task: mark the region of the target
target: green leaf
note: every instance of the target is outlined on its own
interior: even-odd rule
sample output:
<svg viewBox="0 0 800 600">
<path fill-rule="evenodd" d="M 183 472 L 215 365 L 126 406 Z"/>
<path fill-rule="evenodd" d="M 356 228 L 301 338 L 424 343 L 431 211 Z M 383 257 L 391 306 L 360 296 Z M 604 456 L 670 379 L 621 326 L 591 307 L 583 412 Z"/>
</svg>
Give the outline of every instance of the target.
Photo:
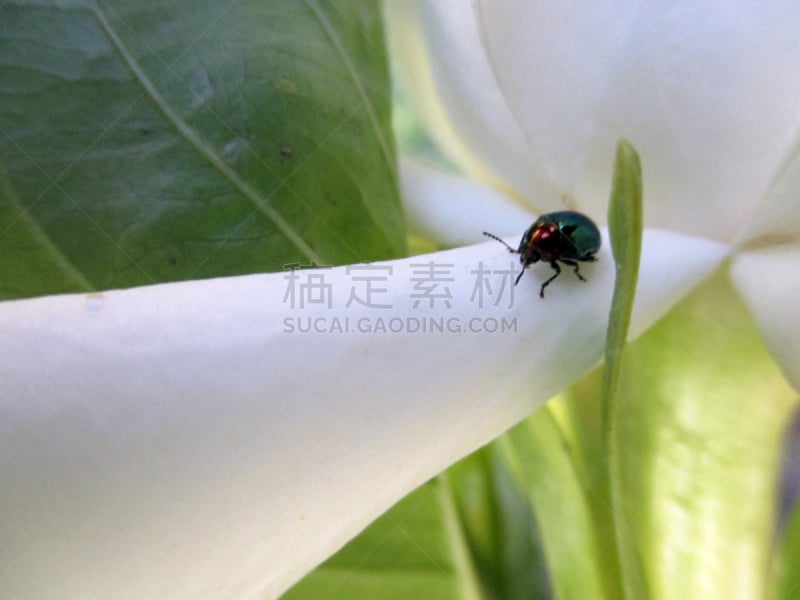
<svg viewBox="0 0 800 600">
<path fill-rule="evenodd" d="M 544 552 L 555 597 L 564 600 L 593 598 L 598 600 L 615 597 L 609 587 L 615 581 L 603 566 L 614 547 L 597 535 L 600 531 L 592 507 L 603 506 L 580 465 L 574 446 L 565 436 L 553 413 L 554 401 L 549 404 L 512 429 L 504 439 L 516 475 L 526 493 L 539 524 Z"/>
<path fill-rule="evenodd" d="M 427 483 L 402 500 L 336 554 L 308 575 L 284 596 L 282 600 L 337 599 L 404 599 L 417 597 L 429 599 L 501 599 L 508 600 L 551 597 L 542 551 L 539 545 L 539 531 L 525 494 L 514 481 L 505 457 L 504 442 L 488 446 L 463 459 L 434 481 Z"/>
<path fill-rule="evenodd" d="M 445 476 L 452 492 L 460 535 L 457 539 L 463 539 L 470 573 L 476 582 L 481 597 L 511 600 L 544 599 L 552 596 L 542 548 L 540 542 L 540 528 L 530 506 L 526 489 L 515 480 L 512 465 L 516 457 L 508 451 L 509 445 L 504 437 L 496 442 L 472 454 L 449 469 Z"/>
<path fill-rule="evenodd" d="M 773 563 L 773 574 L 775 579 L 771 596 L 773 600 L 785 600 L 796 598 L 800 593 L 800 502 L 796 502 L 784 527 Z"/>
<path fill-rule="evenodd" d="M 774 540 L 777 481 L 785 428 L 796 396 L 765 349 L 750 316 L 722 272 L 717 274 L 680 304 L 654 328 L 628 347 L 620 381 L 618 443 L 622 503 L 615 507 L 634 542 L 651 597 L 665 600 L 751 598 L 767 598 L 769 563 Z"/>
<path fill-rule="evenodd" d="M 394 145 L 390 124 L 391 91 L 378 3 L 372 0 L 263 2 L 252 0 L 228 3 L 62 0 L 9 0 L 0 4 L 0 261 L 0 299 L 274 270 L 293 264 L 337 264 L 396 257 L 405 254 L 404 226 L 396 189 Z"/>
<path fill-rule="evenodd" d="M 442 516 L 447 501 L 442 481 L 434 480 L 422 486 L 407 496 L 319 567 L 308 575 L 283 596 L 281 600 L 305 600 L 317 598 L 351 600 L 369 599 L 394 600 L 406 600 L 410 598 L 423 598 L 435 600 L 454 600 L 462 598 L 459 576 L 445 521 Z"/>
</svg>

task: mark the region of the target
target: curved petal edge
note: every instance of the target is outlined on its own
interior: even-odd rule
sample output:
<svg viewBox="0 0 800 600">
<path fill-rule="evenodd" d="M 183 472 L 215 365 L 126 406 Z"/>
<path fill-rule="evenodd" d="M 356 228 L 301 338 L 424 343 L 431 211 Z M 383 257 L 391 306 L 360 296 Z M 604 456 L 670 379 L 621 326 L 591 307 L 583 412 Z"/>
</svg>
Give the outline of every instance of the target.
<svg viewBox="0 0 800 600">
<path fill-rule="evenodd" d="M 800 244 L 790 244 L 771 248 L 745 252 L 736 256 L 731 267 L 731 277 L 740 294 L 749 307 L 769 350 L 792 386 L 800 393 L 800 310 L 797 305 L 800 298 Z"/>
<path fill-rule="evenodd" d="M 409 491 L 508 428 L 598 363 L 602 355 L 614 264 L 605 244 L 598 261 L 584 266 L 585 284 L 567 270 L 539 299 L 539 285 L 551 272 L 547 265 L 533 265 L 514 289 L 510 284 L 520 265 L 499 243 L 489 243 L 393 262 L 168 284 L 98 294 L 58 296 L 0 303 L 0 534 L 6 551 L 0 564 L 0 581 L 9 594 L 30 599 L 61 597 L 134 599 L 249 598 L 276 597 Z M 633 326 L 641 332 L 721 261 L 727 249 L 706 241 L 648 230 Z"/>
</svg>

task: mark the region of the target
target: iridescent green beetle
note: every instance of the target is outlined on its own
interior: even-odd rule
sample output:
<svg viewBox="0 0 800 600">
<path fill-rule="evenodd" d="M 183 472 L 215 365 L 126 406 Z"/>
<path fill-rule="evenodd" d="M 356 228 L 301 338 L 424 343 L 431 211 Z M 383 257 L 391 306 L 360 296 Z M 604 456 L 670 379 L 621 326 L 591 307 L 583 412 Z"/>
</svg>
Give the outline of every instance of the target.
<svg viewBox="0 0 800 600">
<path fill-rule="evenodd" d="M 521 270 L 515 281 L 516 285 L 529 265 L 541 261 L 548 262 L 555 273 L 541 285 L 539 297 L 544 298 L 544 289 L 561 274 L 560 262 L 572 267 L 577 277 L 582 281 L 586 281 L 579 271 L 579 262 L 596 262 L 595 254 L 601 246 L 601 238 L 599 230 L 593 221 L 583 214 L 572 211 L 560 211 L 542 215 L 526 230 L 519 244 L 519 249 L 515 250 L 500 238 L 488 232 L 483 232 L 483 234 L 502 243 L 510 252 L 520 254 Z"/>
</svg>

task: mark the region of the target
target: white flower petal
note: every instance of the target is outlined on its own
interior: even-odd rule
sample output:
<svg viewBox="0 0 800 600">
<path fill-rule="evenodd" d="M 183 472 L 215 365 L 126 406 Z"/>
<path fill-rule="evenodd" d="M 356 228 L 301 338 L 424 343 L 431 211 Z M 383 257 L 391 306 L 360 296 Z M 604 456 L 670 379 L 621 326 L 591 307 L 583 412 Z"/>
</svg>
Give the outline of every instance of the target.
<svg viewBox="0 0 800 600">
<path fill-rule="evenodd" d="M 767 192 L 754 218 L 740 233 L 738 244 L 744 247 L 754 247 L 785 244 L 793 241 L 800 243 L 800 136 L 796 145 L 789 154 L 786 161 L 777 172 L 774 181 Z"/>
<path fill-rule="evenodd" d="M 789 382 L 800 392 L 800 310 L 797 305 L 800 300 L 800 243 L 787 245 L 742 253 L 734 259 L 731 270 L 732 278 L 741 295 L 749 306 L 767 346 Z"/>
<path fill-rule="evenodd" d="M 464 245 L 485 240 L 481 231 L 489 231 L 499 235 L 515 233 L 528 227 L 537 217 L 494 189 L 466 178 L 430 167 L 408 157 L 400 159 L 400 186 L 407 219 L 412 230 L 448 246 Z"/>
<path fill-rule="evenodd" d="M 800 37 L 800 6 L 797 2 L 661 3 L 612 2 L 532 3 L 525 0 L 481 0 L 479 4 L 491 64 L 516 122 L 522 127 L 534 155 L 546 161 L 542 167 L 588 214 L 599 214 L 606 202 L 605 191 L 611 172 L 611 158 L 618 138 L 627 137 L 643 157 L 647 224 L 730 242 L 748 222 L 796 136 L 800 120 L 800 62 L 797 58 L 797 41 Z"/>
<path fill-rule="evenodd" d="M 391 263 L 393 274 L 372 286 L 389 290 L 372 301 L 392 304 L 391 310 L 345 304 L 356 277 L 380 273 L 342 269 L 297 272 L 298 284 L 312 283 L 308 275 L 323 276 L 334 297 L 333 309 L 317 303 L 293 310 L 286 301 L 287 273 L 171 284 L 98 294 L 51 297 L 0 304 L 0 537 L 3 541 L 0 581 L 6 594 L 33 600 L 44 598 L 186 599 L 275 597 L 411 489 L 462 456 L 492 439 L 590 368 L 601 357 L 614 265 L 605 245 L 598 263 L 582 265 L 588 283 L 580 283 L 567 269 L 540 300 L 539 284 L 550 272 L 547 265 L 535 265 L 520 281 L 513 309 L 486 296 L 482 310 L 469 301 L 474 291 L 473 268 L 514 269 L 518 264 L 499 243 L 489 243 Z M 647 231 L 634 327 L 640 331 L 718 264 L 728 249 L 712 242 Z M 446 319 L 444 332 L 388 333 L 290 333 L 285 330 L 298 317 L 331 328 L 334 317 L 347 318 L 352 329 L 362 318 L 402 324 L 429 317 Z M 451 276 L 452 309 L 413 308 L 414 296 L 426 286 L 413 281 L 415 266 L 431 261 Z M 469 326 L 471 317 L 484 326 L 501 319 L 516 319 L 516 333 L 452 333 L 447 325 Z M 497 292 L 501 277 L 493 273 L 489 280 Z"/>
<path fill-rule="evenodd" d="M 510 112 L 493 74 L 483 47 L 473 6 L 460 0 L 385 2 L 387 30 L 393 59 L 399 67 L 410 98 L 429 131 L 441 148 L 466 172 L 522 200 L 539 212 L 560 209 L 561 195 L 556 182 L 548 179 L 540 168 L 541 159 L 531 153 L 523 134 Z"/>
</svg>

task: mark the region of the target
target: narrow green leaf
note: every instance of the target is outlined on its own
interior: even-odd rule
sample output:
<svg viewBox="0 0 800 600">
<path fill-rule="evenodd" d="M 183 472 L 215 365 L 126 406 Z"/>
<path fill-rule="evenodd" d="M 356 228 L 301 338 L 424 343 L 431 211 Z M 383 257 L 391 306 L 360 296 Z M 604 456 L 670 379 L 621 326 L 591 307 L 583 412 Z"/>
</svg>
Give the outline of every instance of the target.
<svg viewBox="0 0 800 600">
<path fill-rule="evenodd" d="M 396 257 L 405 254 L 404 226 L 396 188 L 390 81 L 378 3 L 374 0 L 299 1 L 212 3 L 117 0 L 10 0 L 0 4 L 0 270 L 0 299 L 274 270 L 293 264 L 337 264 Z"/>
<path fill-rule="evenodd" d="M 615 162 L 612 188 L 608 214 L 609 233 L 615 264 L 616 278 L 608 326 L 603 377 L 603 402 L 606 427 L 613 428 L 613 420 L 610 413 L 618 382 L 622 354 L 627 337 L 637 284 L 642 243 L 643 215 L 642 199 L 643 195 L 641 166 L 635 149 L 623 139 L 618 145 Z"/>
<path fill-rule="evenodd" d="M 621 480 L 617 424 L 619 417 L 618 388 L 623 352 L 627 338 L 637 283 L 642 242 L 643 216 L 642 199 L 643 195 L 641 167 L 637 153 L 627 141 L 623 140 L 618 144 L 615 162 L 612 189 L 608 213 L 609 232 L 615 263 L 616 276 L 607 334 L 602 386 L 602 397 L 604 428 L 606 432 L 606 452 L 609 473 L 612 514 L 624 596 L 629 599 L 647 598 L 644 580 L 628 527 L 628 516 L 622 508 L 623 484 Z"/>
<path fill-rule="evenodd" d="M 608 574 L 603 571 L 602 555 L 613 553 L 613 545 L 609 546 L 607 540 L 598 539 L 591 505 L 597 501 L 588 488 L 585 476 L 577 467 L 574 449 L 564 437 L 548 406 L 539 410 L 522 423 L 512 429 L 503 440 L 513 471 L 524 490 L 535 513 L 541 534 L 542 543 L 554 596 L 560 600 L 611 599 Z"/>
<path fill-rule="evenodd" d="M 774 582 L 771 596 L 773 600 L 790 600 L 800 596 L 800 502 L 796 502 L 782 532 L 780 540 L 773 562 L 773 572 Z"/>
<path fill-rule="evenodd" d="M 552 415 L 571 461 L 572 477 L 576 478 L 585 498 L 586 505 L 591 517 L 592 534 L 596 540 L 596 551 L 590 559 L 602 577 L 601 581 L 605 592 L 604 598 L 617 599 L 622 597 L 622 587 L 620 567 L 616 548 L 614 512 L 611 503 L 609 486 L 608 465 L 606 458 L 606 439 L 602 421 L 601 385 L 602 365 L 584 377 L 548 403 L 547 407 Z M 558 520 L 558 504 L 553 502 L 554 515 Z M 536 506 L 537 516 L 542 511 Z M 563 468 L 564 475 L 570 472 Z M 560 482 L 559 487 L 568 487 Z"/>
<path fill-rule="evenodd" d="M 450 487 L 461 533 L 467 553 L 467 559 L 483 598 L 501 598 L 509 600 L 527 600 L 531 598 L 547 598 L 551 595 L 542 548 L 539 544 L 540 531 L 525 489 L 516 482 L 508 459 L 511 455 L 504 449 L 508 444 L 502 439 L 480 450 L 453 466 L 446 474 Z"/>
</svg>

